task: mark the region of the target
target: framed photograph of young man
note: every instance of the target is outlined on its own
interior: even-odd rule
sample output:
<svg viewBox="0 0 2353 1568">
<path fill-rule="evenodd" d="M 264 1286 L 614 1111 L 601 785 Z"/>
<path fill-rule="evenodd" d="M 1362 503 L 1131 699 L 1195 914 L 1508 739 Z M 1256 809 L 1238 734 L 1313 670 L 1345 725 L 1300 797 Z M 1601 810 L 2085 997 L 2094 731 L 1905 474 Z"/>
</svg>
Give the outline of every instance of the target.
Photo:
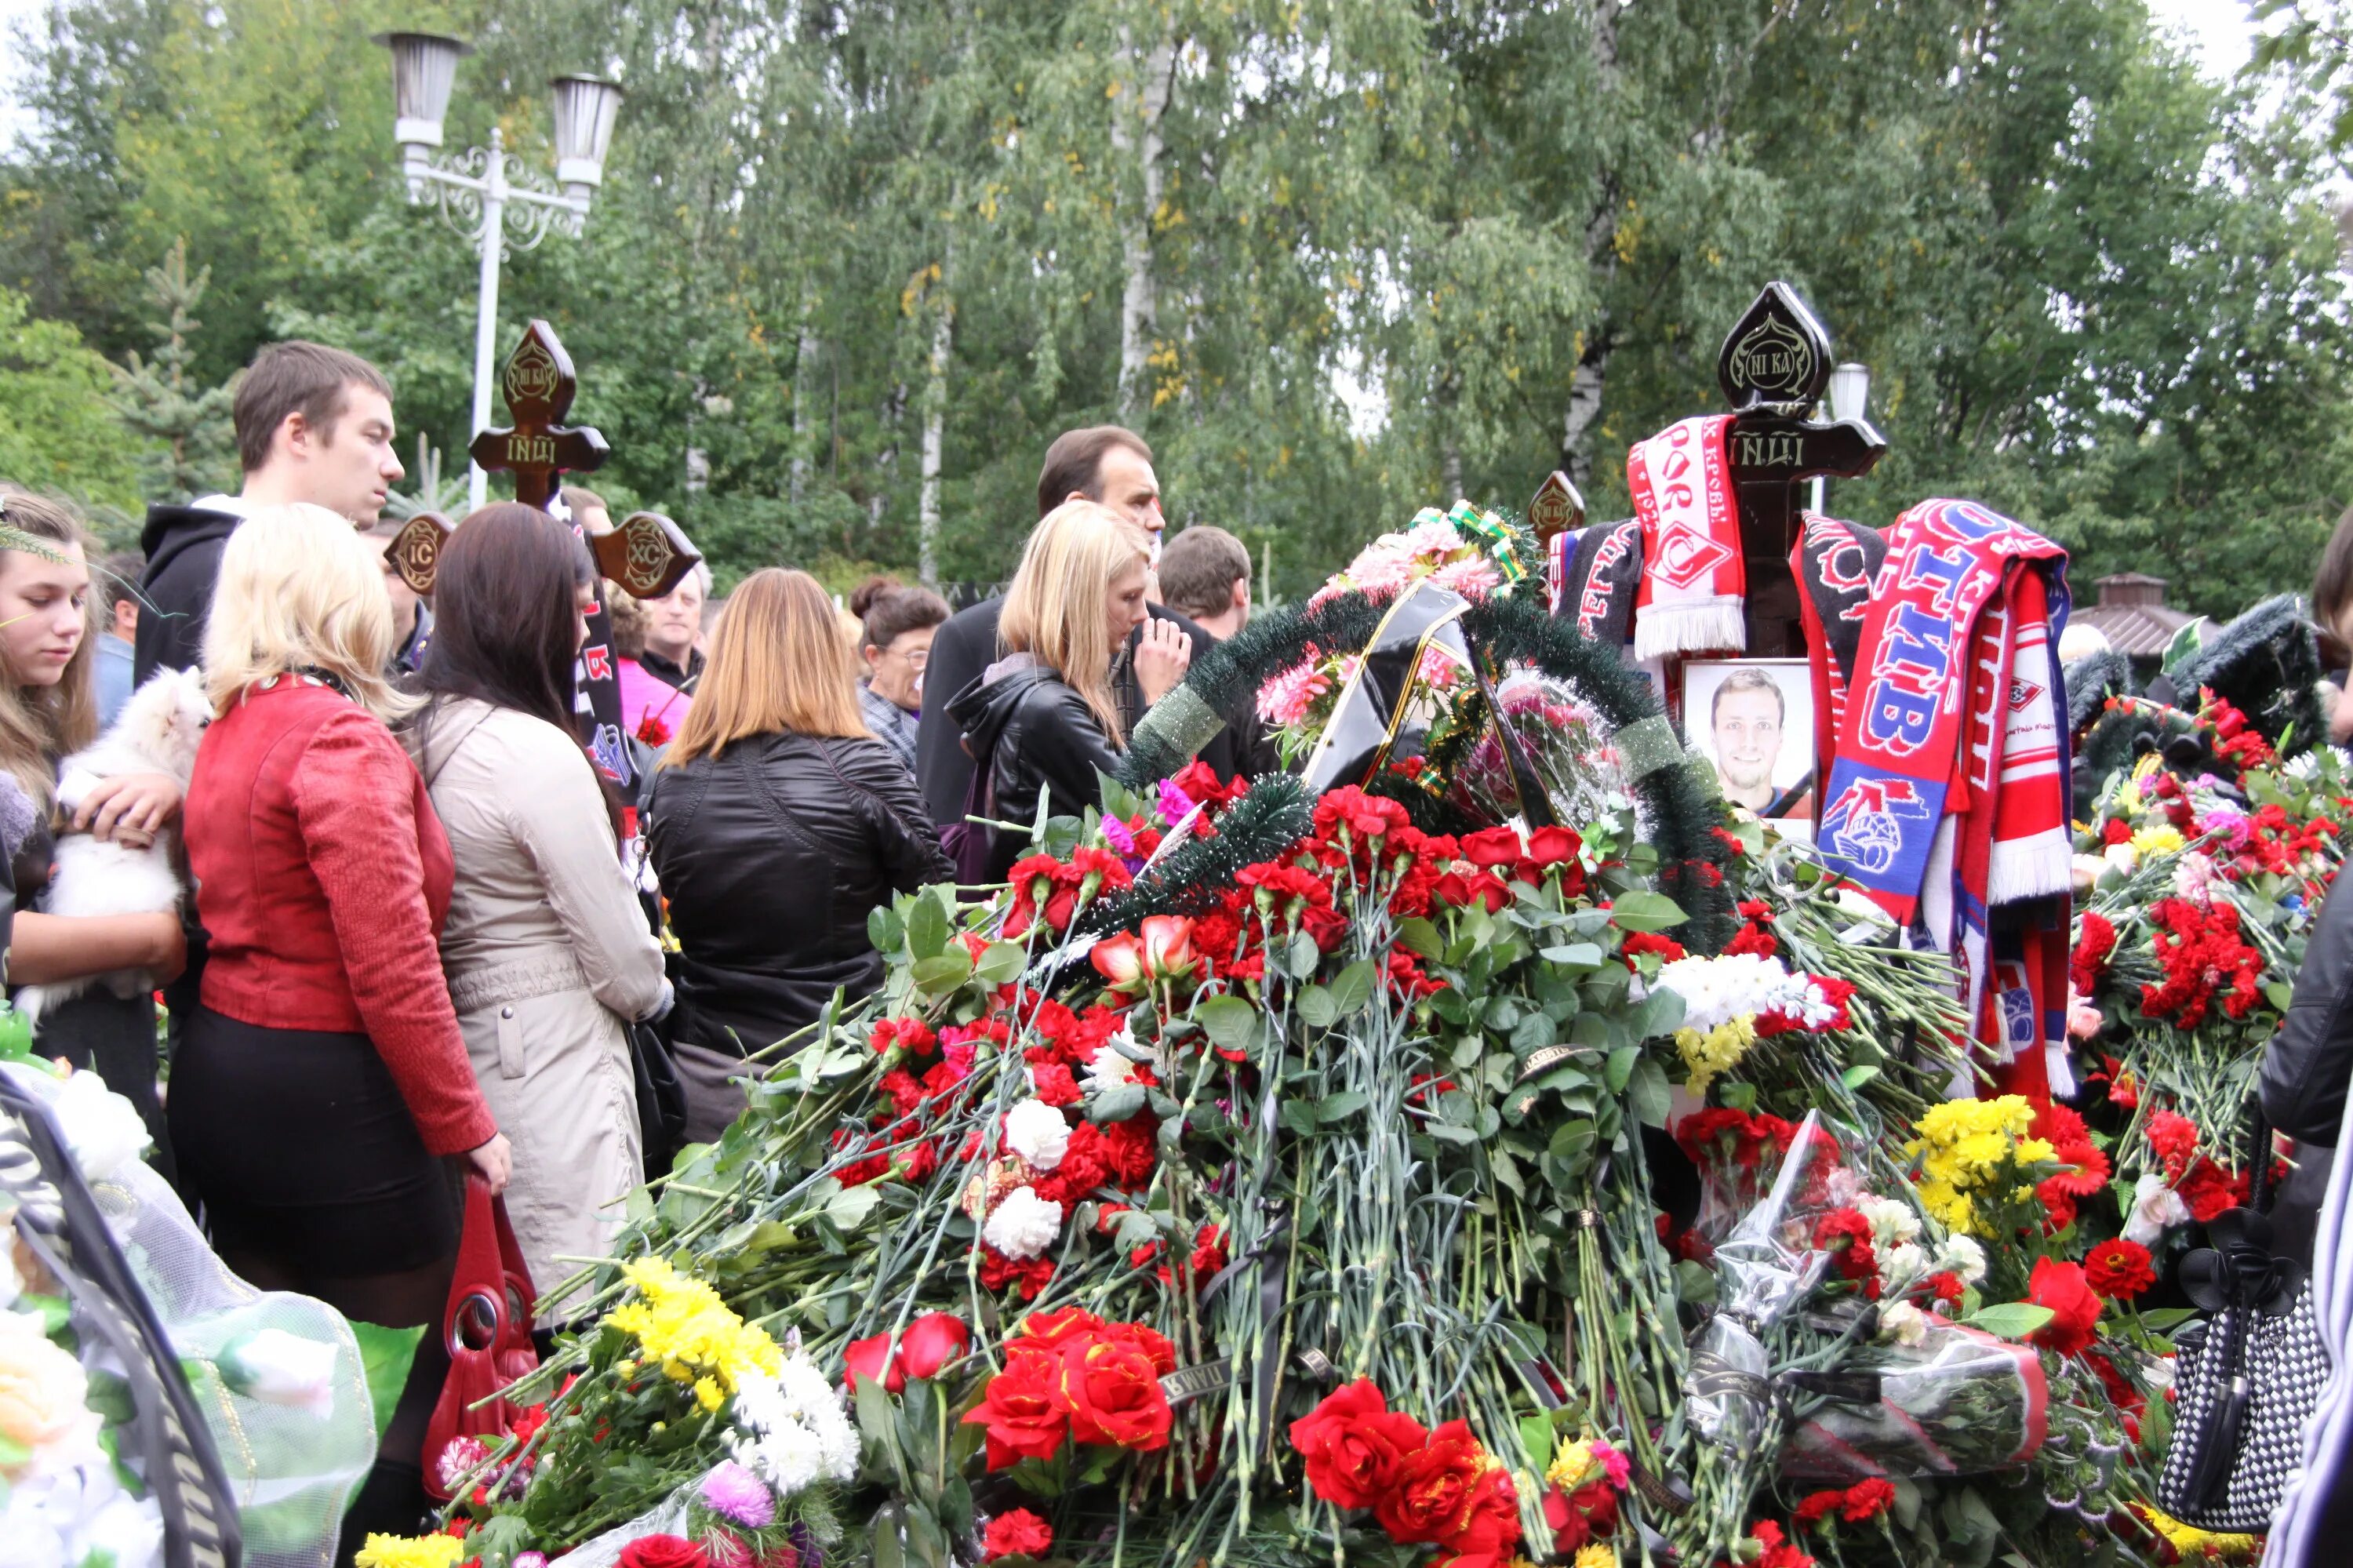
<svg viewBox="0 0 2353 1568">
<path fill-rule="evenodd" d="M 1814 779 L 1812 692 L 1809 665 L 1803 659 L 1734 659 L 1688 662 L 1682 668 L 1682 714 L 1686 740 L 1714 764 L 1724 796 L 1766 819 L 1809 815 Z"/>
</svg>

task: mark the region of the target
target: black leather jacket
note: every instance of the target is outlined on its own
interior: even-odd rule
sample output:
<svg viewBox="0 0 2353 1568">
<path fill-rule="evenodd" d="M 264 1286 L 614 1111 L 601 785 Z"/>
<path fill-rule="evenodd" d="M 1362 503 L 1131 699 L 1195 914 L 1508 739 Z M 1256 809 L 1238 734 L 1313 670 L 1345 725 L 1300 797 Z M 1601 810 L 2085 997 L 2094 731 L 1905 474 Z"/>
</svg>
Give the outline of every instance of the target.
<svg viewBox="0 0 2353 1568">
<path fill-rule="evenodd" d="M 2262 1066 L 2262 1101 L 2273 1127 L 2303 1143 L 2332 1148 L 2337 1144 L 2349 1082 L 2353 1082 L 2353 895 L 2328 897 L 2312 931 L 2284 1027 L 2270 1044 Z"/>
<path fill-rule="evenodd" d="M 1097 771 L 1113 772 L 1120 760 L 1085 700 L 1049 668 L 1034 665 L 1005 673 L 992 683 L 984 672 L 950 702 L 948 715 L 963 733 L 965 748 L 973 758 L 991 758 L 992 808 L 986 813 L 1001 821 L 1027 824 L 1034 820 L 1042 789 L 1050 791 L 1049 812 L 1053 815 L 1075 815 L 1101 800 Z M 1000 832 L 995 835 L 987 880 L 999 879 L 1029 847 L 1021 834 Z"/>
<path fill-rule="evenodd" d="M 868 914 L 897 892 L 953 879 L 936 834 L 906 771 L 872 737 L 814 737 L 790 733 L 748 736 L 718 754 L 656 770 L 647 801 L 649 848 L 681 949 L 675 1038 L 719 1051 L 760 1049 L 814 1021 L 838 985 L 854 999 L 879 986 L 883 968 L 868 938 Z"/>
</svg>

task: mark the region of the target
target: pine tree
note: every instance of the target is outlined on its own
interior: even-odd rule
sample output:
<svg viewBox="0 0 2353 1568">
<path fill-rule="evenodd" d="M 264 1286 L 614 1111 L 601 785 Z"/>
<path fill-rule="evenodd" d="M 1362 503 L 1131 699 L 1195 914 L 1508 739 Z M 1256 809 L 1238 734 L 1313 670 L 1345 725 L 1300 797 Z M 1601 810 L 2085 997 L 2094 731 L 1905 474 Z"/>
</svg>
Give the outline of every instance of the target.
<svg viewBox="0 0 2353 1568">
<path fill-rule="evenodd" d="M 209 283 L 209 267 L 189 277 L 185 238 L 176 241 L 160 266 L 145 271 L 150 295 L 163 313 L 148 326 L 159 344 L 151 361 L 132 350 L 122 366 L 111 365 L 117 393 L 110 401 L 119 420 L 133 434 L 157 444 L 149 463 L 152 492 L 157 498 L 189 499 L 225 488 L 234 477 L 232 410 L 233 383 L 201 389 L 192 382 L 190 338 L 201 324 L 192 314 Z"/>
</svg>

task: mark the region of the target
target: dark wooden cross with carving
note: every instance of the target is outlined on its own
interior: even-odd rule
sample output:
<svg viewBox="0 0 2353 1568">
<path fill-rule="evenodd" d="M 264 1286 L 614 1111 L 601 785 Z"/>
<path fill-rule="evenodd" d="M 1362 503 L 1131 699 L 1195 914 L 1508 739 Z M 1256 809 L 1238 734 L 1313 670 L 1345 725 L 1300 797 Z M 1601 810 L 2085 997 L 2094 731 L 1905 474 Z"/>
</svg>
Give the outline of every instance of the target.
<svg viewBox="0 0 2353 1568">
<path fill-rule="evenodd" d="M 501 385 L 513 424 L 480 432 L 469 451 L 484 471 L 513 472 L 518 502 L 549 510 L 562 473 L 594 471 L 611 450 L 602 435 L 592 428 L 562 425 L 577 389 L 573 365 L 550 323 L 534 318 L 501 373 Z M 701 562 L 702 556 L 673 521 L 659 514 L 640 510 L 610 533 L 586 536 L 599 574 L 638 599 L 663 598 Z M 636 773 L 624 734 L 608 610 L 601 596 L 590 613 L 577 674 L 583 738 L 596 760 L 624 787 L 634 785 Z M 438 513 L 425 512 L 411 519 L 392 542 L 391 561 L 415 592 L 430 597 L 440 551 L 452 527 Z M 570 520 L 576 535 L 583 533 L 578 518 Z"/>
<path fill-rule="evenodd" d="M 1770 281 L 1726 337 L 1718 363 L 1719 382 L 1737 418 L 1726 433 L 1726 454 L 1738 507 L 1746 571 L 1746 653 L 1755 657 L 1799 657 L 1806 654 L 1796 580 L 1788 565 L 1801 523 L 1792 489 L 1815 476 L 1854 478 L 1868 473 L 1887 449 L 1885 439 L 1862 418 L 1822 424 L 1804 418 L 1820 398 L 1831 374 L 1831 340 L 1811 309 L 1787 283 Z"/>
</svg>

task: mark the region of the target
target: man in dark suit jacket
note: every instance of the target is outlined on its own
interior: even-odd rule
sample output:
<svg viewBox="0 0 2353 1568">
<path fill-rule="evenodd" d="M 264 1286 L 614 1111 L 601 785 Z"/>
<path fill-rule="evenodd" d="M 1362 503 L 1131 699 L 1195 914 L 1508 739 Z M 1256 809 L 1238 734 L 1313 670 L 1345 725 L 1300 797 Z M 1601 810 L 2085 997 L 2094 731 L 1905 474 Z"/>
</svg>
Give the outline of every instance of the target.
<svg viewBox="0 0 2353 1568">
<path fill-rule="evenodd" d="M 951 617 L 935 633 L 924 675 L 924 700 L 918 735 L 917 781 L 935 822 L 943 826 L 963 820 L 975 766 L 947 710 L 948 702 L 1000 656 L 997 634 L 1003 597 L 996 595 Z M 1119 426 L 1103 426 L 1066 432 L 1049 447 L 1037 491 L 1039 518 L 1069 500 L 1085 499 L 1104 504 L 1147 530 L 1156 565 L 1165 522 L 1149 447 L 1141 438 Z M 1133 667 L 1138 629 L 1114 667 L 1113 684 L 1125 726 L 1131 730 L 1146 707 Z M 1231 736 L 1222 733 L 1199 754 L 1224 778 L 1233 774 Z M 1212 641 L 1187 618 L 1154 603 L 1149 613 L 1187 633 L 1198 653 Z"/>
</svg>

